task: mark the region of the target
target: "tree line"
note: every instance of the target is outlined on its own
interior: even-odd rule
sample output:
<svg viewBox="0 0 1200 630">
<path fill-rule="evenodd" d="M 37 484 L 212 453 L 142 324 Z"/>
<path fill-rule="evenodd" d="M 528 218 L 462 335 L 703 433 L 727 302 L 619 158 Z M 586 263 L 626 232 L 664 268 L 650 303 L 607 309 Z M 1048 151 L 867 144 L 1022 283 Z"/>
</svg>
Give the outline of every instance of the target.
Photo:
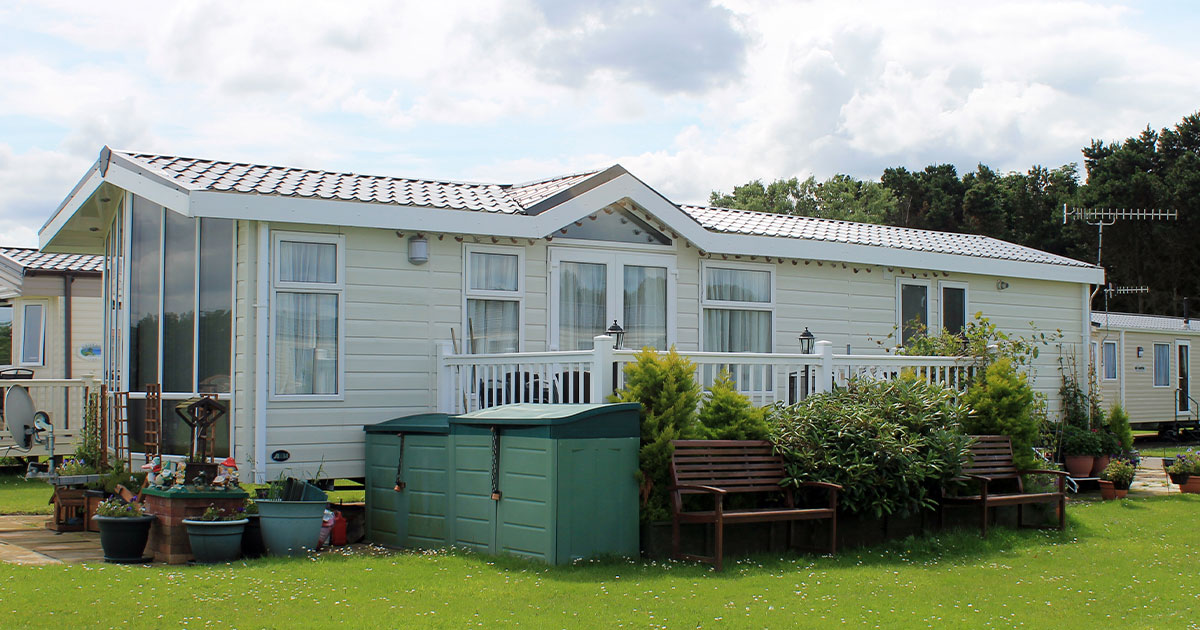
<svg viewBox="0 0 1200 630">
<path fill-rule="evenodd" d="M 1063 208 L 1176 209 L 1179 218 L 1165 221 L 1121 220 L 1103 229 L 1103 263 L 1112 286 L 1149 286 L 1149 294 L 1097 295 L 1093 309 L 1180 316 L 1185 298 L 1200 297 L 1200 121 L 1200 112 L 1185 117 L 1176 125 L 1156 131 L 1150 127 L 1120 142 L 1093 141 L 1082 149 L 1086 181 L 1082 183 L 1076 162 L 1053 168 L 1036 165 L 1023 172 L 1001 173 L 983 164 L 960 176 L 953 164 L 935 164 L 915 172 L 902 167 L 885 168 L 878 181 L 862 180 L 840 173 L 818 183 L 814 177 L 782 179 L 766 183 L 758 179 L 734 188 L 731 194 L 713 190 L 709 202 L 715 206 L 952 232 L 981 234 L 1093 263 L 1097 260 L 1097 228 L 1075 219 L 1063 223 Z M 1192 311 L 1200 316 L 1200 303 Z"/>
</svg>

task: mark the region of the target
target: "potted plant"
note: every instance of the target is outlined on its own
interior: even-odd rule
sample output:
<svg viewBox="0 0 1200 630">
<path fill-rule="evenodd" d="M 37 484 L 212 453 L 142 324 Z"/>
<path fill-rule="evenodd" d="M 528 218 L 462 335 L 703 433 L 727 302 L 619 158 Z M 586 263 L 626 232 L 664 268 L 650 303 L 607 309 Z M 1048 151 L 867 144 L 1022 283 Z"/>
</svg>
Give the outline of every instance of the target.
<svg viewBox="0 0 1200 630">
<path fill-rule="evenodd" d="M 308 551 L 317 549 L 324 512 L 328 504 L 325 493 L 311 484 L 290 478 L 270 482 L 266 498 L 260 498 L 255 501 L 258 508 L 263 542 L 268 554 L 274 556 L 304 556 Z"/>
<path fill-rule="evenodd" d="M 1113 456 L 1119 456 L 1121 453 L 1121 446 L 1117 437 L 1111 432 L 1107 430 L 1100 430 L 1095 433 L 1098 445 L 1097 453 L 1090 474 L 1094 477 L 1101 477 L 1103 472 L 1109 464 Z"/>
<path fill-rule="evenodd" d="M 1078 427 L 1067 425 L 1063 430 L 1060 449 L 1063 456 L 1066 469 L 1072 478 L 1087 478 L 1091 473 L 1096 453 L 1100 446 L 1099 441 L 1095 433 Z"/>
<path fill-rule="evenodd" d="M 241 550 L 243 531 L 248 521 L 244 515 L 244 508 L 240 508 L 234 513 L 211 504 L 201 516 L 182 520 L 188 532 L 191 549 L 196 562 L 201 563 L 210 563 L 229 562 L 237 558 Z"/>
<path fill-rule="evenodd" d="M 105 561 L 112 563 L 138 563 L 144 561 L 143 554 L 148 538 L 150 527 L 156 517 L 144 513 L 140 503 L 126 503 L 117 497 L 110 497 L 98 504 L 96 516 L 92 518 L 99 523 L 101 543 Z"/>
<path fill-rule="evenodd" d="M 1135 476 L 1135 470 L 1132 464 L 1121 459 L 1113 459 L 1101 474 L 1102 495 L 1104 493 L 1104 488 L 1106 484 L 1111 487 L 1114 497 L 1104 496 L 1106 500 L 1112 498 L 1124 498 Z"/>
<path fill-rule="evenodd" d="M 1200 453 L 1195 453 L 1189 452 L 1175 455 L 1175 461 L 1167 467 L 1167 471 L 1172 481 L 1180 486 L 1181 491 L 1191 493 L 1200 493 L 1200 485 L 1194 477 L 1200 473 Z"/>
</svg>

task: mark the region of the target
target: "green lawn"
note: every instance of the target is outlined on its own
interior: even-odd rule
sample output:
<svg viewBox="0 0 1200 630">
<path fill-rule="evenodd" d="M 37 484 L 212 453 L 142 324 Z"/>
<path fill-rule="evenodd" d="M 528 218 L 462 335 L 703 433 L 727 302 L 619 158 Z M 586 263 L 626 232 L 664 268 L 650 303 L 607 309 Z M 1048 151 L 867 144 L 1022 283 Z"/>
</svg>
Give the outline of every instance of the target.
<svg viewBox="0 0 1200 630">
<path fill-rule="evenodd" d="M 52 510 L 48 502 L 53 493 L 53 487 L 42 481 L 25 480 L 22 476 L 6 475 L 0 477 L 0 514 L 50 514 Z"/>
<path fill-rule="evenodd" d="M 986 542 L 965 531 L 826 558 L 786 555 L 729 563 L 723 575 L 693 564 L 618 561 L 554 568 L 512 560 L 457 553 L 335 556 L 296 560 L 265 560 L 218 567 L 0 566 L 0 592 L 6 627 L 261 627 L 284 628 L 344 626 L 357 627 L 708 628 L 826 628 L 833 627 L 934 628 L 1197 628 L 1199 603 L 1196 594 L 1200 547 L 1194 544 L 1194 527 L 1200 496 L 1175 496 L 1114 502 L 1071 504 L 1067 533 L 997 529 Z"/>
<path fill-rule="evenodd" d="M 1157 445 L 1137 448 L 1139 454 L 1143 456 L 1162 457 L 1168 457 L 1191 450 L 1195 451 L 1200 449 L 1200 445 L 1188 443 L 1190 444 Z"/>
</svg>

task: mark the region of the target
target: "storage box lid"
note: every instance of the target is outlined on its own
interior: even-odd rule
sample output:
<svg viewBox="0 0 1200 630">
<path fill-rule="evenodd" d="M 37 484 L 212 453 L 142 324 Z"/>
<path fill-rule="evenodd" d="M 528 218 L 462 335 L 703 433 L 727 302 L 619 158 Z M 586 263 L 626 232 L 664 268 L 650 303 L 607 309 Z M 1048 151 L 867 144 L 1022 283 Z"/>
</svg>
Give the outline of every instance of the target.
<svg viewBox="0 0 1200 630">
<path fill-rule="evenodd" d="M 452 417 L 448 420 L 457 432 L 469 428 L 502 428 L 505 435 L 522 435 L 530 437 L 563 438 L 640 438 L 639 416 L 640 403 L 588 404 L 548 404 L 520 403 L 490 408 Z"/>
<path fill-rule="evenodd" d="M 375 433 L 396 434 L 400 433 L 411 434 L 429 434 L 446 435 L 450 431 L 448 420 L 450 415 L 442 413 L 422 413 L 396 418 L 372 425 L 363 426 L 366 433 Z"/>
</svg>

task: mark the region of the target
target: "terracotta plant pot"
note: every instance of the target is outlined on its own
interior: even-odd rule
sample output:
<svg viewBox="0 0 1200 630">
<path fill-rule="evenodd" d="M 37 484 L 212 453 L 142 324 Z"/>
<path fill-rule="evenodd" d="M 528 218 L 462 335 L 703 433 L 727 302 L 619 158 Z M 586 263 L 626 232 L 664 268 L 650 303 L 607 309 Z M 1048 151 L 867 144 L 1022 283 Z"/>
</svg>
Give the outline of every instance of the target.
<svg viewBox="0 0 1200 630">
<path fill-rule="evenodd" d="M 1101 480 L 1099 483 L 1102 500 L 1113 500 L 1118 497 L 1117 492 L 1112 481 Z"/>
<path fill-rule="evenodd" d="M 1200 477 L 1196 476 L 1191 476 L 1186 483 L 1180 484 L 1180 490 L 1185 493 L 1191 493 L 1200 494 Z"/>
<path fill-rule="evenodd" d="M 1088 477 L 1091 473 L 1094 461 L 1094 456 L 1080 455 L 1069 455 L 1065 457 L 1065 466 L 1070 476 L 1075 479 Z"/>
<path fill-rule="evenodd" d="M 1090 476 L 1095 477 L 1099 477 L 1111 461 L 1111 455 L 1103 455 L 1095 457 L 1090 473 Z"/>
<path fill-rule="evenodd" d="M 1114 489 L 1115 494 L 1117 499 L 1122 499 L 1126 497 L 1128 492 L 1127 488 L 1123 489 Z"/>
</svg>

